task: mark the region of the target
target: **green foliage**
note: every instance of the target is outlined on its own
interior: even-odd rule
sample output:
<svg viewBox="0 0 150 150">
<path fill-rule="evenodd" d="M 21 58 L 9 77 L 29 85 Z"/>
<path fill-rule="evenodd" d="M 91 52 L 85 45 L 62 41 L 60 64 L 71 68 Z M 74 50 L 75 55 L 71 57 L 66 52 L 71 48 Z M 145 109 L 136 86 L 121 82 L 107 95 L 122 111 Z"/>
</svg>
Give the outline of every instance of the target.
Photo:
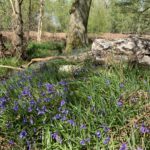
<svg viewBox="0 0 150 150">
<path fill-rule="evenodd" d="M 39 43 L 33 42 L 29 43 L 27 53 L 29 57 L 29 59 L 32 58 L 41 57 L 45 57 L 54 55 L 58 55 L 58 54 L 62 53 L 62 52 L 65 47 L 65 46 L 64 42 L 55 42 L 51 41 L 53 42 L 49 42 Z"/>
<path fill-rule="evenodd" d="M 117 66 L 110 68 L 100 68 L 93 65 L 87 60 L 84 67 L 73 72 L 73 74 L 68 74 L 64 72 L 59 72 L 58 69 L 61 65 L 69 63 L 60 60 L 58 61 L 52 61 L 46 64 L 40 64 L 40 68 L 26 71 L 19 73 L 0 85 L 0 100 L 6 102 L 1 105 L 0 130 L 1 130 L 0 135 L 9 141 L 9 140 L 13 140 L 15 144 L 12 144 L 12 148 L 22 147 L 22 149 L 30 145 L 32 149 L 36 148 L 43 149 L 60 149 L 58 150 L 81 149 L 119 149 L 120 145 L 125 142 L 129 149 L 136 149 L 140 147 L 147 150 L 150 146 L 149 137 L 149 133 L 141 133 L 141 128 L 147 129 L 148 120 L 147 116 L 142 114 L 142 109 L 149 104 L 149 99 L 142 96 L 134 100 L 135 97 L 131 97 L 132 94 L 141 91 L 144 93 L 148 93 L 150 88 L 150 71 L 137 68 L 132 69 L 129 67 L 124 65 Z M 135 124 L 131 121 L 140 116 L 140 121 Z M 22 131 L 27 132 L 22 139 Z M 142 127 L 142 122 L 145 124 Z"/>
<path fill-rule="evenodd" d="M 20 65 L 24 62 L 20 60 L 19 60 L 15 57 L 10 58 L 12 57 L 8 58 L 1 58 L 0 60 L 0 64 L 3 65 L 8 65 L 8 67 L 11 63 L 11 66 L 15 67 L 20 66 L 22 66 Z M 9 75 L 12 71 L 12 70 L 5 68 L 0 68 L 0 78 L 3 77 L 7 77 L 7 75 Z"/>
</svg>

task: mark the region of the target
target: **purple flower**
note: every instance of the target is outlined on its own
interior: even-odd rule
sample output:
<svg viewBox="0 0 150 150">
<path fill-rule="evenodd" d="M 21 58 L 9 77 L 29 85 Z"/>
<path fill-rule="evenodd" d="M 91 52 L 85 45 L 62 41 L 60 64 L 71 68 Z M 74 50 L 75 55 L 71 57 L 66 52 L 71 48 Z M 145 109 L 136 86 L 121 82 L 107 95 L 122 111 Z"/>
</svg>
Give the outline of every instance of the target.
<svg viewBox="0 0 150 150">
<path fill-rule="evenodd" d="M 106 137 L 106 138 L 103 143 L 104 145 L 105 143 L 105 145 L 109 143 L 110 139 L 110 137 Z"/>
<path fill-rule="evenodd" d="M 147 127 L 144 126 L 146 125 L 142 124 L 142 126 L 140 128 L 140 132 L 144 134 L 147 133 L 149 133 L 150 131 Z"/>
<path fill-rule="evenodd" d="M 31 146 L 30 141 L 25 142 L 27 143 L 27 150 L 31 150 Z"/>
<path fill-rule="evenodd" d="M 24 87 L 23 91 L 22 92 L 22 96 L 27 96 L 31 97 L 31 95 L 29 87 Z"/>
<path fill-rule="evenodd" d="M 87 138 L 82 140 L 81 139 L 80 143 L 82 146 L 87 145 L 85 144 L 90 142 L 90 138 Z"/>
<path fill-rule="evenodd" d="M 32 106 L 36 105 L 36 102 L 34 100 L 30 100 L 30 105 Z"/>
<path fill-rule="evenodd" d="M 80 144 L 84 146 L 85 144 L 86 146 L 86 141 L 85 140 L 81 140 L 80 143 Z"/>
<path fill-rule="evenodd" d="M 64 110 L 63 109 L 61 113 L 65 114 L 66 116 L 69 112 L 69 111 L 65 109 Z"/>
<path fill-rule="evenodd" d="M 59 84 L 65 86 L 67 85 L 67 82 L 65 81 L 60 81 Z"/>
<path fill-rule="evenodd" d="M 118 150 L 127 150 L 127 145 L 128 144 L 124 143 L 120 146 L 120 149 Z"/>
<path fill-rule="evenodd" d="M 27 118 L 25 117 L 23 117 L 23 123 L 27 123 Z"/>
<path fill-rule="evenodd" d="M 66 102 L 64 101 L 66 100 L 62 100 L 60 104 L 61 108 L 64 104 L 65 105 Z"/>
<path fill-rule="evenodd" d="M 32 112 L 32 108 L 30 107 L 28 107 L 28 112 Z"/>
<path fill-rule="evenodd" d="M 86 129 L 86 125 L 84 124 L 83 123 L 80 127 L 80 129 Z"/>
<path fill-rule="evenodd" d="M 54 85 L 49 83 L 46 83 L 46 88 L 48 92 L 49 93 L 53 93 L 53 89 Z"/>
<path fill-rule="evenodd" d="M 46 106 L 44 106 L 40 109 L 38 108 L 37 107 L 38 115 L 44 115 L 46 112 L 47 111 Z"/>
<path fill-rule="evenodd" d="M 98 138 L 101 138 L 101 134 L 99 130 L 98 132 L 97 130 L 96 135 Z"/>
<path fill-rule="evenodd" d="M 75 123 L 72 119 L 67 121 L 70 125 L 75 126 Z"/>
<path fill-rule="evenodd" d="M 17 110 L 19 109 L 18 102 L 15 101 L 14 104 L 13 110 L 15 111 L 19 111 Z"/>
<path fill-rule="evenodd" d="M 6 104 L 6 100 L 3 96 L 1 99 L 0 97 L 0 108 L 3 109 L 4 109 Z"/>
<path fill-rule="evenodd" d="M 19 137 L 21 138 L 25 138 L 27 136 L 27 132 L 24 130 L 23 129 L 20 133 Z"/>
<path fill-rule="evenodd" d="M 50 98 L 44 98 L 45 103 L 46 102 L 50 102 Z"/>
<path fill-rule="evenodd" d="M 57 114 L 52 118 L 55 120 L 61 119 L 61 114 Z"/>
<path fill-rule="evenodd" d="M 58 134 L 59 133 L 55 132 L 51 134 L 52 139 L 53 139 L 60 143 L 61 144 L 62 143 L 62 139 L 61 138 Z"/>
<path fill-rule="evenodd" d="M 122 107 L 123 106 L 123 102 L 122 101 L 118 101 L 117 104 L 118 107 Z"/>
<path fill-rule="evenodd" d="M 63 116 L 61 120 L 63 121 L 67 120 L 66 116 Z"/>
<path fill-rule="evenodd" d="M 12 145 L 14 145 L 14 141 L 13 140 L 9 140 L 9 144 Z"/>
</svg>

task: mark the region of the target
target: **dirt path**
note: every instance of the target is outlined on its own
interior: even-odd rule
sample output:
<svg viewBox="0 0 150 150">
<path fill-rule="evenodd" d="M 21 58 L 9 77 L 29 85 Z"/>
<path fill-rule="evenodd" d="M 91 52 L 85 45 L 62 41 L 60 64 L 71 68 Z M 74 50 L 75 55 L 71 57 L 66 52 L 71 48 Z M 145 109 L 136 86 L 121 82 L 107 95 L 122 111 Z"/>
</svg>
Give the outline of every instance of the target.
<svg viewBox="0 0 150 150">
<path fill-rule="evenodd" d="M 111 39 L 126 38 L 130 36 L 132 34 L 128 34 L 114 33 L 107 33 L 99 34 L 89 33 L 88 35 L 91 40 L 95 39 L 96 38 L 100 38 Z M 42 36 L 42 40 L 44 41 L 55 40 L 65 40 L 66 38 L 66 33 L 57 33 L 43 32 Z M 13 36 L 12 32 L 5 32 L 7 31 L 3 32 L 4 31 L 0 32 L 9 39 L 11 40 L 13 37 Z M 37 36 L 37 32 L 33 31 L 31 31 L 30 34 L 30 36 L 32 40 L 36 40 Z M 150 38 L 150 35 L 144 35 L 144 37 L 146 37 Z"/>
</svg>

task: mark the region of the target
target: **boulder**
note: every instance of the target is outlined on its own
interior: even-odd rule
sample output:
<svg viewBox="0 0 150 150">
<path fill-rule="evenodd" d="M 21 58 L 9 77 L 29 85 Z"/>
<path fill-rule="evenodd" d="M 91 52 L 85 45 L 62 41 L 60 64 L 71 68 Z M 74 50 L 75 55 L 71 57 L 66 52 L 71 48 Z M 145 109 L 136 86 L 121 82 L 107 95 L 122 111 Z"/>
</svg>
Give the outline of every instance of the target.
<svg viewBox="0 0 150 150">
<path fill-rule="evenodd" d="M 129 37 L 129 38 L 113 40 L 97 39 L 95 39 L 92 45 L 92 53 L 96 62 L 100 64 L 110 64 L 122 62 L 134 62 L 145 65 L 149 65 L 150 67 L 150 39 L 143 38 L 139 37 Z"/>
</svg>

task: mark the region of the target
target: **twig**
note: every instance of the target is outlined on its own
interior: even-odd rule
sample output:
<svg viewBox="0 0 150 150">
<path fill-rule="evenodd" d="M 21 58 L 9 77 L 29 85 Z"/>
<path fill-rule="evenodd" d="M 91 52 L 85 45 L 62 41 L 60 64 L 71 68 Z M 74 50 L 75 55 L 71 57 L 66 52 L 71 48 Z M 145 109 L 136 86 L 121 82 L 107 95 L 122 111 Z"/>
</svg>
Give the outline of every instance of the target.
<svg viewBox="0 0 150 150">
<path fill-rule="evenodd" d="M 17 67 L 16 67 L 4 65 L 0 65 L 0 68 L 6 68 L 10 69 L 17 70 L 21 71 L 25 69 Z"/>
</svg>

